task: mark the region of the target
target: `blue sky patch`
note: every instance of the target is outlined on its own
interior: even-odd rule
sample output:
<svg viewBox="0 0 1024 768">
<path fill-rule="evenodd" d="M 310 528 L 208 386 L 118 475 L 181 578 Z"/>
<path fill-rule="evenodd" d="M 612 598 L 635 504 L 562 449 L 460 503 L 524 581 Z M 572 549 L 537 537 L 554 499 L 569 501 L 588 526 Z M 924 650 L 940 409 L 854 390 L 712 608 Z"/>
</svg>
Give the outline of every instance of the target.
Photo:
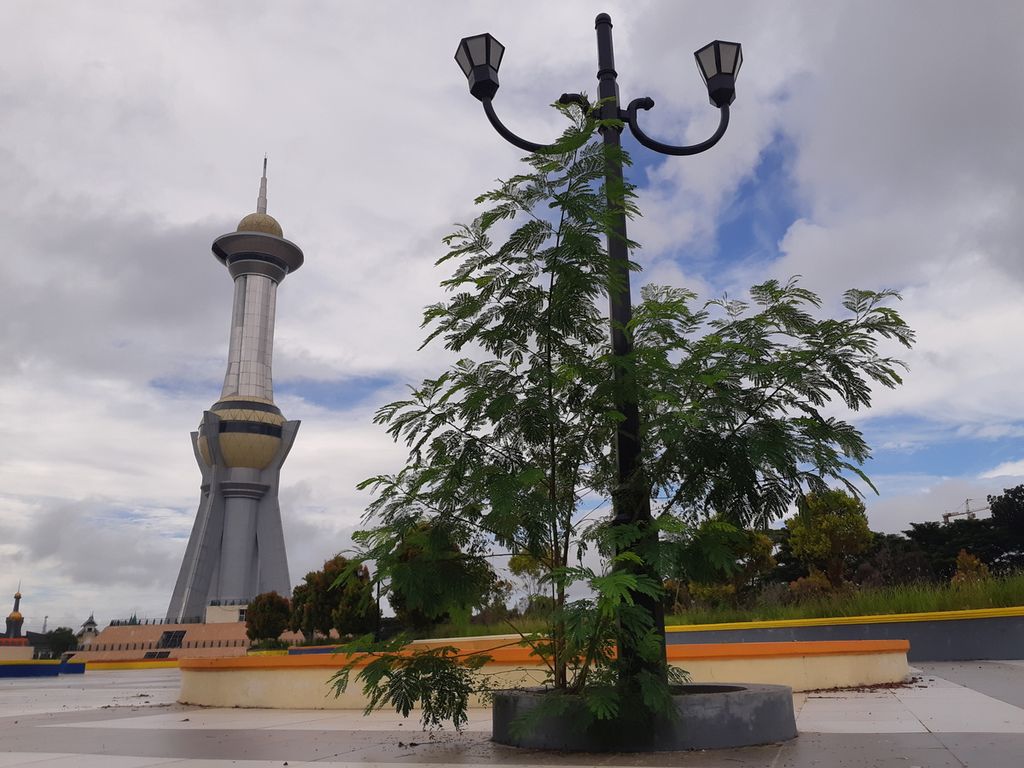
<svg viewBox="0 0 1024 768">
<path fill-rule="evenodd" d="M 980 437 L 964 436 L 957 425 L 944 424 L 911 417 L 899 417 L 873 420 L 862 428 L 866 440 L 873 450 L 873 458 L 865 467 L 868 474 L 926 474 L 950 477 L 974 477 L 1003 463 L 1018 460 L 1024 455 L 1024 437 Z"/>
<path fill-rule="evenodd" d="M 383 389 L 395 385 L 397 378 L 381 376 L 364 376 L 339 379 L 325 380 L 302 378 L 276 382 L 275 389 L 278 393 L 298 397 L 317 406 L 331 410 L 345 410 L 363 404 Z"/>
<path fill-rule="evenodd" d="M 721 213 L 717 233 L 717 246 L 716 269 L 727 268 L 751 261 L 770 261 L 780 256 L 778 245 L 789 228 L 801 215 L 794 196 L 794 184 L 789 170 L 795 151 L 791 142 L 782 137 L 776 137 L 763 151 L 753 174 L 741 183 L 733 199 Z"/>
<path fill-rule="evenodd" d="M 221 378 L 181 377 L 159 377 L 149 381 L 148 386 L 172 397 L 211 397 L 215 399 L 219 396 L 221 388 Z"/>
</svg>

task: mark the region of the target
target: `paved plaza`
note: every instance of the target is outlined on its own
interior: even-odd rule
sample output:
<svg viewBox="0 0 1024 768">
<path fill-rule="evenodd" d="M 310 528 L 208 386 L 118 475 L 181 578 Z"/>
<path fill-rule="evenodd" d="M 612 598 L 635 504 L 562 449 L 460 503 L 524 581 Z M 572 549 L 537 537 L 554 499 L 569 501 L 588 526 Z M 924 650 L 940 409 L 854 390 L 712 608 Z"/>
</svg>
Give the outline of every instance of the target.
<svg viewBox="0 0 1024 768">
<path fill-rule="evenodd" d="M 0 768 L 27 766 L 34 768 L 142 768 L 149 765 L 200 768 L 340 767 L 371 768 L 419 763 L 440 766 L 645 766 L 805 768 L 854 767 L 944 768 L 948 767 L 1020 768 L 1024 763 L 1024 661 L 925 663 L 915 668 L 915 681 L 892 689 L 796 694 L 800 738 L 785 744 L 711 752 L 597 755 L 524 751 L 491 744 L 489 710 L 474 710 L 466 732 L 425 734 L 414 719 L 404 721 L 389 712 L 363 717 L 359 712 L 196 708 L 177 705 L 178 670 L 99 672 L 59 678 L 0 680 Z"/>
</svg>

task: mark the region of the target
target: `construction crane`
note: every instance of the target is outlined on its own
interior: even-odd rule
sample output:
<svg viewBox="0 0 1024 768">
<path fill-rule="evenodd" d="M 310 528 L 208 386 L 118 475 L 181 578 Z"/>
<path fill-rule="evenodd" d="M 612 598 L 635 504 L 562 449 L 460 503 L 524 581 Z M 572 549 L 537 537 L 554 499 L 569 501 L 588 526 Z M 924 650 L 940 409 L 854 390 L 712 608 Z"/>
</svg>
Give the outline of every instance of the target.
<svg viewBox="0 0 1024 768">
<path fill-rule="evenodd" d="M 968 519 L 976 519 L 976 513 L 979 512 L 989 510 L 989 506 L 980 507 L 972 509 L 970 505 L 971 499 L 969 498 L 964 501 L 964 509 L 957 511 L 950 511 L 942 513 L 943 524 L 948 524 L 952 518 L 965 516 Z"/>
</svg>

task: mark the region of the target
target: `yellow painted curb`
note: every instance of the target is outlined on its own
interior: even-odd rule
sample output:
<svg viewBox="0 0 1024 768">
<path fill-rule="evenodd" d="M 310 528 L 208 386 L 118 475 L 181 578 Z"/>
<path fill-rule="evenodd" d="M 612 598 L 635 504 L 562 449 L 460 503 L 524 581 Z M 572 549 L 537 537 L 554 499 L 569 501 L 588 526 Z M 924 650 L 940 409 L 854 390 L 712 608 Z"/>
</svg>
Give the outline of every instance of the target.
<svg viewBox="0 0 1024 768">
<path fill-rule="evenodd" d="M 888 614 L 798 619 L 788 619 L 710 624 L 698 624 L 666 626 L 666 632 L 690 632 L 812 626 L 938 621 L 979 619 L 1024 616 L 1024 606 L 1004 608 L 993 608 L 899 614 Z"/>
<path fill-rule="evenodd" d="M 142 669 L 179 668 L 179 661 L 175 659 L 168 659 L 166 660 L 132 661 L 86 661 L 86 670 L 119 670 Z"/>
</svg>

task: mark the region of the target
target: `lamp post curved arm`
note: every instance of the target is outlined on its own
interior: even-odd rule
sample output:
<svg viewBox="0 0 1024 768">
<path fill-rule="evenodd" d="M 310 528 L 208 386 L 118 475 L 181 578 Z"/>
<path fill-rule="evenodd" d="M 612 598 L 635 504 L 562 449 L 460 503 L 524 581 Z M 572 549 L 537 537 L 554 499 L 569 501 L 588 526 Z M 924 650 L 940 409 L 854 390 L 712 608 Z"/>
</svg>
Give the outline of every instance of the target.
<svg viewBox="0 0 1024 768">
<path fill-rule="evenodd" d="M 515 134 L 502 123 L 495 112 L 491 98 L 480 99 L 486 115 L 491 124 L 499 134 L 507 141 L 518 148 L 528 152 L 552 152 L 557 150 L 559 146 L 557 143 L 547 144 L 539 144 L 525 139 Z M 578 104 L 585 112 L 589 111 L 590 105 L 586 98 L 581 94 L 568 94 L 562 94 L 558 101 L 561 105 Z"/>
<path fill-rule="evenodd" d="M 720 121 L 717 129 L 709 139 L 693 145 L 685 146 L 678 146 L 665 144 L 650 137 L 640 128 L 637 119 L 637 109 L 650 110 L 654 105 L 654 100 L 648 97 L 631 100 L 626 112 L 627 121 L 633 134 L 639 143 L 662 154 L 678 156 L 687 156 L 701 153 L 713 147 L 724 135 L 728 126 L 730 110 L 728 103 L 720 107 Z"/>
<path fill-rule="evenodd" d="M 540 144 L 526 140 L 515 134 L 504 125 L 498 117 L 493 107 L 492 101 L 490 98 L 482 100 L 483 107 L 488 119 L 497 132 L 508 142 L 521 149 L 528 152 L 539 152 L 550 151 L 554 145 L 548 144 Z"/>
</svg>

